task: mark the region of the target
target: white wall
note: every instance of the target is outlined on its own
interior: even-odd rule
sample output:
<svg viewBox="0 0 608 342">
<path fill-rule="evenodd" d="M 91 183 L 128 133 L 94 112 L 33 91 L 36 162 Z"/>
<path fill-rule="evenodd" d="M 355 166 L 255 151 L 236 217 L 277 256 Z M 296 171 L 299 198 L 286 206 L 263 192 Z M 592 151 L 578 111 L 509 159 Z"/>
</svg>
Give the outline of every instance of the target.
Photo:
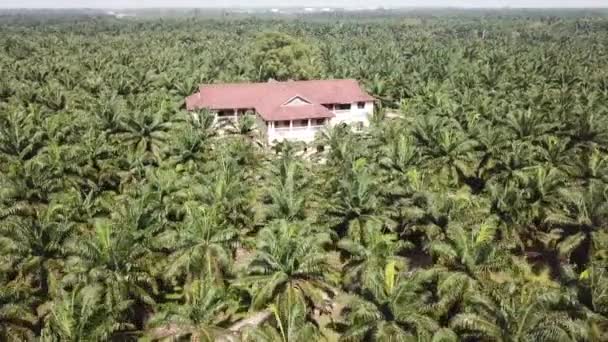
<svg viewBox="0 0 608 342">
<path fill-rule="evenodd" d="M 268 140 L 268 144 L 272 144 L 274 141 L 293 140 L 297 141 L 312 142 L 322 127 L 290 127 L 282 128 L 274 127 L 275 123 L 271 122 L 266 133 Z M 328 125 L 333 126 L 340 123 L 344 123 L 355 126 L 360 122 L 362 123 L 364 127 L 368 127 L 370 118 L 373 114 L 374 108 L 374 103 L 370 101 L 365 103 L 365 108 L 359 109 L 356 102 L 351 104 L 351 110 L 334 110 L 333 112 L 336 116 L 329 121 Z"/>
<path fill-rule="evenodd" d="M 369 126 L 369 120 L 373 113 L 373 102 L 370 101 L 365 103 L 365 107 L 363 109 L 359 109 L 356 102 L 351 104 L 351 110 L 335 110 L 334 112 L 336 116 L 332 119 L 330 124 L 333 126 L 340 123 L 355 124 L 358 122 L 362 122 L 365 127 Z"/>
<path fill-rule="evenodd" d="M 286 130 L 276 129 L 271 133 L 269 131 L 268 138 L 268 143 L 271 144 L 275 141 L 280 142 L 284 140 L 297 141 L 302 141 L 308 143 L 314 141 L 316 134 L 320 129 L 314 129 L 302 128 L 298 127 L 290 131 Z"/>
<path fill-rule="evenodd" d="M 309 126 L 293 126 L 293 122 L 291 123 L 291 127 L 275 127 L 275 122 L 271 122 L 267 134 L 268 140 L 268 144 L 271 144 L 275 141 L 280 142 L 284 140 L 301 141 L 309 143 L 313 141 L 317 133 L 321 130 L 323 126 L 315 126 L 311 120 L 309 120 Z"/>
<path fill-rule="evenodd" d="M 275 122 L 270 122 L 266 131 L 266 122 L 260 121 L 259 124 L 265 127 L 261 130 L 265 131 L 268 140 L 267 140 L 270 145 L 275 141 L 291 140 L 308 142 L 312 142 L 322 127 L 287 127 L 281 128 L 275 127 Z M 365 103 L 364 108 L 359 109 L 356 102 L 351 104 L 351 110 L 334 110 L 333 112 L 336 116 L 329 121 L 328 125 L 333 126 L 340 123 L 344 123 L 355 126 L 359 122 L 363 123 L 364 128 L 369 126 L 370 118 L 373 114 L 374 108 L 374 103 L 370 101 Z"/>
</svg>

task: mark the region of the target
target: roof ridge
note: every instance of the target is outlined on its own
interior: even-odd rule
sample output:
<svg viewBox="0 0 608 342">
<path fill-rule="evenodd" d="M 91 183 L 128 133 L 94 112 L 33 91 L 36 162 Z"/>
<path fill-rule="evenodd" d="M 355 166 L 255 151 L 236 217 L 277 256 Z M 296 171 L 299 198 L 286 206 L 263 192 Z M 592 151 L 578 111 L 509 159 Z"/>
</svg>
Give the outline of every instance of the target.
<svg viewBox="0 0 608 342">
<path fill-rule="evenodd" d="M 348 81 L 359 82 L 353 78 L 344 78 L 342 79 L 330 79 L 308 80 L 294 80 L 284 81 L 262 82 L 250 82 L 244 81 L 236 82 L 214 83 L 201 84 L 200 87 L 212 87 L 235 86 L 248 86 L 267 85 L 274 86 L 287 85 L 299 83 L 304 83 L 327 82 L 341 82 Z"/>
</svg>

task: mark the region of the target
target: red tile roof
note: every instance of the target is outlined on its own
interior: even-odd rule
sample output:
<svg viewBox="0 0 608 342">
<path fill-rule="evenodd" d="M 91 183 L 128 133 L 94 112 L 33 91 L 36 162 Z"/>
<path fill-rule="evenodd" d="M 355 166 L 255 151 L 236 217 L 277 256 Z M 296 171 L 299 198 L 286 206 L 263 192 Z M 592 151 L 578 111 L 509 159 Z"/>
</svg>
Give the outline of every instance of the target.
<svg viewBox="0 0 608 342">
<path fill-rule="evenodd" d="M 342 104 L 358 102 L 373 101 L 374 99 L 361 88 L 356 80 L 347 79 L 341 80 L 290 81 L 286 82 L 248 83 L 201 85 L 198 92 L 186 98 L 186 105 L 188 110 L 203 108 L 218 110 L 225 109 L 237 109 L 252 108 L 262 116 L 266 121 L 332 117 L 335 115 L 321 105 L 328 104 Z M 307 104 L 284 105 L 290 100 L 297 96 L 311 103 Z"/>
<path fill-rule="evenodd" d="M 259 112 L 266 121 L 289 120 L 323 118 L 331 118 L 335 116 L 334 114 L 322 105 L 314 104 L 308 105 L 281 106 L 272 110 L 267 111 L 263 110 Z"/>
</svg>

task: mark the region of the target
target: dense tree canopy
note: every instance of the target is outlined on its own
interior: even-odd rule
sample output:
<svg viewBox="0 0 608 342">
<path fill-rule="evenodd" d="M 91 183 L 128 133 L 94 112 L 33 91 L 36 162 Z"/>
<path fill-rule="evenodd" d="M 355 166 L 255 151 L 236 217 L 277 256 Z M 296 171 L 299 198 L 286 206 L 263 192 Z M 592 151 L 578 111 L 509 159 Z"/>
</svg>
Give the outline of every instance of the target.
<svg viewBox="0 0 608 342">
<path fill-rule="evenodd" d="M 356 21 L 340 16 L 287 20 L 251 18 L 178 18 L 117 20 L 103 17 L 0 17 L 0 341 L 192 340 L 295 341 L 608 341 L 608 21 L 600 15 L 507 13 L 452 16 L 369 16 Z M 261 145 L 254 123 L 247 118 L 218 134 L 211 115 L 203 111 L 195 118 L 184 111 L 184 99 L 202 83 L 313 78 L 357 78 L 379 102 L 370 128 L 358 134 L 343 126 L 325 129 L 303 155 L 302 144 Z"/>
<path fill-rule="evenodd" d="M 251 59 L 253 66 L 257 72 L 257 80 L 262 81 L 273 79 L 280 81 L 291 79 L 299 80 L 304 79 L 311 79 L 319 76 L 318 66 L 313 46 L 308 45 L 295 39 L 289 35 L 283 33 L 273 32 L 267 32 L 257 36 L 253 44 Z"/>
</svg>

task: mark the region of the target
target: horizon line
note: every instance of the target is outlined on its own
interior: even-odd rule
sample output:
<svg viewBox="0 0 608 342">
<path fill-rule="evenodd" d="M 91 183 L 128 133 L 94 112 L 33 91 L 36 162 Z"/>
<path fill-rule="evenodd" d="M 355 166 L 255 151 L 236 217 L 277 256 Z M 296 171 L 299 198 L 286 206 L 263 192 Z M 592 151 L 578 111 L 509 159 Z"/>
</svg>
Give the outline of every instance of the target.
<svg viewBox="0 0 608 342">
<path fill-rule="evenodd" d="M 138 6 L 112 7 L 19 7 L 2 7 L 0 4 L 0 10 L 30 10 L 34 9 L 39 10 L 110 10 L 133 9 L 255 9 L 264 9 L 287 8 L 291 9 L 302 8 L 325 9 L 325 8 L 334 9 L 351 9 L 370 11 L 383 9 L 387 10 L 410 9 L 496 9 L 519 10 L 535 9 L 542 10 L 553 10 L 560 9 L 564 10 L 575 9 L 608 9 L 608 5 L 604 6 L 560 6 L 556 7 L 542 6 L 532 7 L 510 6 L 436 6 L 432 5 L 416 6 L 376 6 L 360 7 L 338 6 L 308 6 L 304 5 L 298 6 L 287 6 L 283 5 L 269 6 L 224 6 L 220 7 L 216 6 L 148 6 L 144 7 Z"/>
</svg>

